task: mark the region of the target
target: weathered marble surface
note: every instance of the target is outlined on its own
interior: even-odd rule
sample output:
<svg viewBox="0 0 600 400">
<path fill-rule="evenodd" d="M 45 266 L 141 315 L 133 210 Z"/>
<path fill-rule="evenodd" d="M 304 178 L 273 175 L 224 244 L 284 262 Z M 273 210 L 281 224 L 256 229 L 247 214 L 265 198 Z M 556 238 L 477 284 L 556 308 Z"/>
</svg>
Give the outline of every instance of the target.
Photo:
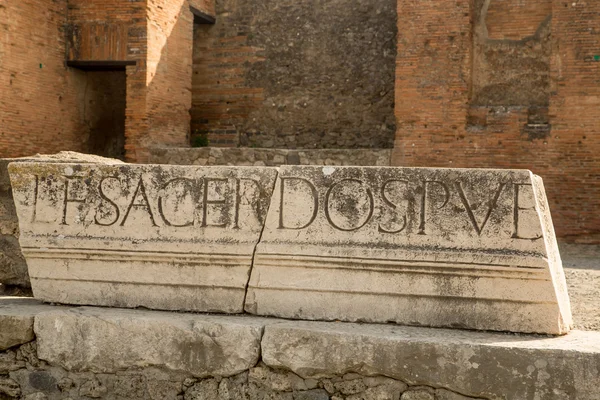
<svg viewBox="0 0 600 400">
<path fill-rule="evenodd" d="M 34 296 L 45 301 L 73 304 L 131 307 L 143 306 L 154 309 L 206 311 L 235 313 L 243 311 L 243 302 L 254 250 L 261 233 L 277 171 L 271 168 L 195 167 L 156 166 L 149 165 L 55 164 L 22 162 L 10 164 L 9 168 L 20 228 L 20 244 L 28 264 Z"/>
<path fill-rule="evenodd" d="M 66 162 L 89 163 L 118 164 L 123 162 L 94 155 L 65 151 L 50 155 L 37 155 L 29 157 L 9 159 L 0 159 L 0 284 L 29 288 L 30 282 L 27 265 L 20 248 L 18 240 L 19 234 L 18 220 L 13 199 L 8 169 L 8 165 L 13 162 L 41 161 L 49 163 Z"/>
<path fill-rule="evenodd" d="M 564 334 L 572 327 L 571 313 L 563 271 L 541 179 L 525 170 L 476 170 L 412 168 L 284 166 L 279 169 L 263 167 L 184 167 L 149 165 L 57 164 L 20 162 L 10 166 L 14 196 L 20 224 L 22 250 L 28 262 L 35 297 L 60 303 L 235 313 L 240 312 L 299 319 L 359 321 L 503 331 Z"/>
<path fill-rule="evenodd" d="M 525 170 L 479 170 L 404 168 L 334 167 L 287 167 L 280 168 L 263 235 L 257 249 L 246 301 L 246 310 L 250 313 L 300 319 L 382 322 L 395 322 L 403 324 L 505 331 L 563 334 L 569 331 L 572 321 L 565 280 L 542 182 L 540 178 Z"/>
</svg>

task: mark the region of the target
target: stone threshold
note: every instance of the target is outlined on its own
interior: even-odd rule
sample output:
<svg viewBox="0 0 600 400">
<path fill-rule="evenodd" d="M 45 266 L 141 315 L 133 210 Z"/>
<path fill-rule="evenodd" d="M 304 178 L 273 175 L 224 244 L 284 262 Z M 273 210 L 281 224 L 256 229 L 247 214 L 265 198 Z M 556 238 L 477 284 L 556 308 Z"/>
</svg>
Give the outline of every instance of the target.
<svg viewBox="0 0 600 400">
<path fill-rule="evenodd" d="M 0 297 L 0 351 L 36 340 L 38 358 L 51 366 L 62 368 L 67 371 L 112 374 L 133 369 L 154 368 L 197 378 L 222 378 L 235 376 L 263 364 L 272 369 L 290 371 L 305 379 L 323 379 L 353 374 L 365 377 L 382 376 L 403 382 L 408 385 L 442 388 L 464 396 L 491 399 L 600 399 L 600 332 L 576 331 L 561 337 L 497 333 L 387 325 L 328 322 L 294 321 L 245 315 L 216 315 L 108 308 L 56 306 L 41 303 L 35 299 Z"/>
</svg>

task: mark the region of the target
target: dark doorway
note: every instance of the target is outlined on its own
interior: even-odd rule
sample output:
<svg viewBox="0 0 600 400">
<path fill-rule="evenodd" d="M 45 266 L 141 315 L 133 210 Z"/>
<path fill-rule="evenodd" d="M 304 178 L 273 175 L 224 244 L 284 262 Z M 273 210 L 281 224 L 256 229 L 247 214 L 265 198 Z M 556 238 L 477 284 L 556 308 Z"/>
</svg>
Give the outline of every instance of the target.
<svg viewBox="0 0 600 400">
<path fill-rule="evenodd" d="M 89 128 L 88 149 L 89 153 L 111 158 L 124 159 L 125 153 L 125 120 L 126 98 L 126 73 L 124 68 L 120 69 L 94 70 L 86 70 L 86 88 L 84 93 L 85 109 L 85 122 Z"/>
</svg>

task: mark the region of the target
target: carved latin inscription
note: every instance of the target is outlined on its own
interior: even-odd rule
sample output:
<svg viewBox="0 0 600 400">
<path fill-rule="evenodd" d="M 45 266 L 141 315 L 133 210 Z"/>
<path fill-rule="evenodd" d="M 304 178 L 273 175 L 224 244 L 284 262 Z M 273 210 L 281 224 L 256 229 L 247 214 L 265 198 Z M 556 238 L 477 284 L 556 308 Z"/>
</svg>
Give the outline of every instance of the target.
<svg viewBox="0 0 600 400">
<path fill-rule="evenodd" d="M 120 175 L 107 176 L 85 171 L 78 175 L 32 175 L 33 188 L 31 209 L 33 222 L 57 222 L 61 225 L 67 226 L 75 224 L 93 224 L 107 227 L 132 225 L 130 219 L 135 215 L 137 223 L 154 227 L 195 228 L 199 229 L 209 227 L 240 229 L 249 218 L 255 223 L 255 229 L 260 228 L 264 221 L 269 200 L 271 187 L 262 187 L 265 183 L 253 178 L 224 178 L 207 176 L 193 179 L 182 177 L 173 178 L 158 184 L 153 174 Z M 44 209 L 44 218 L 40 219 L 39 207 Z"/>
<path fill-rule="evenodd" d="M 34 295 L 43 300 L 63 303 L 198 311 L 241 312 L 254 251 L 262 231 L 278 170 L 270 168 L 192 167 L 131 165 L 15 163 L 10 166 L 12 186 L 20 224 L 20 243 L 28 263 Z"/>
<path fill-rule="evenodd" d="M 532 185 L 506 177 L 502 180 L 494 179 L 487 182 L 484 190 L 475 182 L 458 178 L 446 181 L 421 179 L 410 180 L 402 176 L 401 170 L 397 170 L 398 178 L 388 179 L 331 178 L 323 185 L 302 176 L 279 176 L 278 230 L 301 230 L 309 228 L 320 218 L 332 229 L 344 232 L 353 232 L 374 227 L 383 235 L 411 234 L 430 235 L 461 227 L 468 233 L 478 235 L 502 235 L 520 240 L 539 240 L 542 234 L 526 236 L 521 235 L 520 220 L 523 213 L 535 213 Z M 503 228 L 502 232 L 488 227 L 489 223 Z M 540 229 L 539 222 L 535 228 Z M 447 218 L 439 218 L 440 214 Z"/>
<path fill-rule="evenodd" d="M 280 169 L 263 234 L 256 251 L 246 302 L 247 312 L 289 318 L 402 323 L 443 327 L 562 334 L 570 329 L 571 317 L 565 283 L 541 179 L 528 171 L 508 170 L 467 170 L 461 169 L 287 166 Z"/>
<path fill-rule="evenodd" d="M 541 179 L 528 171 L 403 168 L 287 166 L 279 168 L 199 167 L 14 163 L 9 168 L 20 225 L 20 243 L 28 263 L 34 295 L 42 300 L 66 303 L 197 311 L 240 312 L 244 309 L 252 313 L 290 318 L 385 322 L 477 329 L 562 334 L 571 328 L 571 316 L 564 277 Z"/>
</svg>

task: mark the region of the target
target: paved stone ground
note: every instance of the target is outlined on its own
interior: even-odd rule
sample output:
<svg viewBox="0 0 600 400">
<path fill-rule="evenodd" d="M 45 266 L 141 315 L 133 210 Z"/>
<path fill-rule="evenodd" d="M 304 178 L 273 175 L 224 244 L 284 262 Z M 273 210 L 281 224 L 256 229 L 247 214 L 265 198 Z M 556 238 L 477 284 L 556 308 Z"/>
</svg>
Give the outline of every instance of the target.
<svg viewBox="0 0 600 400">
<path fill-rule="evenodd" d="M 559 246 L 568 285 L 574 319 L 575 328 L 582 330 L 591 330 L 600 331 L 600 245 L 572 244 L 561 243 Z"/>
</svg>

